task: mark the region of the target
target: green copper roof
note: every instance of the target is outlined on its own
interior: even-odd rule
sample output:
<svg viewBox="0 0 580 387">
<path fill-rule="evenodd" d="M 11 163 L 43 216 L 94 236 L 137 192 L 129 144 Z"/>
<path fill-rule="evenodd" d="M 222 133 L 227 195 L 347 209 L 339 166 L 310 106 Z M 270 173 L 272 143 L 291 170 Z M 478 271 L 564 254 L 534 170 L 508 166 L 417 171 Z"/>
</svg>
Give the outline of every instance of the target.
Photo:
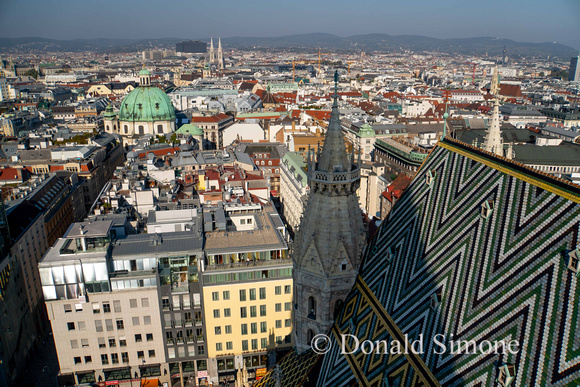
<svg viewBox="0 0 580 387">
<path fill-rule="evenodd" d="M 203 135 L 203 130 L 196 125 L 194 124 L 184 124 L 186 125 L 182 125 L 176 132 L 177 134 L 186 135 L 188 134 L 194 136 L 199 136 Z"/>
<path fill-rule="evenodd" d="M 109 118 L 114 118 L 115 116 L 115 114 L 112 105 L 109 104 L 106 108 L 105 110 L 104 117 Z"/>
<path fill-rule="evenodd" d="M 375 132 L 373 128 L 368 124 L 364 124 L 360 129 L 358 133 L 360 137 L 375 137 Z"/>
<path fill-rule="evenodd" d="M 155 87 L 138 87 L 129 93 L 122 102 L 119 114 L 119 121 L 141 122 L 158 121 L 174 121 L 176 117 L 174 108 L 169 98 L 165 92 Z"/>
<path fill-rule="evenodd" d="M 139 75 L 151 75 L 150 71 L 146 69 L 142 69 L 139 73 Z"/>
</svg>

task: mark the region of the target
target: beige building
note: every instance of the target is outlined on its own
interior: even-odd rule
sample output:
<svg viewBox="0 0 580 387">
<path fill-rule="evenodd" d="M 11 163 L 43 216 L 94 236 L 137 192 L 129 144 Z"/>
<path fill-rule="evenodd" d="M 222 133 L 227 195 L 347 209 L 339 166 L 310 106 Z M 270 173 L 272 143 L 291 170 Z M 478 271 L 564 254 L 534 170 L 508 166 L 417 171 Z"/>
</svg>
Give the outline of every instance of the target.
<svg viewBox="0 0 580 387">
<path fill-rule="evenodd" d="M 224 208 L 204 214 L 204 222 L 207 226 L 211 217 L 215 218 L 216 227 L 211 231 L 206 230 L 206 242 L 205 251 L 207 262 L 203 275 L 203 300 L 208 346 L 208 369 L 210 381 L 215 384 L 234 380 L 237 370 L 246 366 L 250 380 L 266 370 L 269 356 L 292 345 L 291 337 L 292 325 L 292 262 L 287 256 L 287 246 L 283 237 L 284 226 L 273 208 L 254 205 L 224 204 Z"/>
<path fill-rule="evenodd" d="M 129 270 L 109 270 L 119 265 L 111 263 L 111 249 L 112 221 L 100 221 L 89 223 L 73 223 L 64 237 L 58 240 L 39 264 L 42 286 L 60 365 L 59 379 L 76 384 L 102 382 L 115 383 L 128 386 L 134 378 L 138 380 L 156 379 L 169 381 L 169 377 L 163 378 L 162 371 L 167 369 L 160 309 L 157 292 L 156 258 L 131 262 Z"/>
</svg>

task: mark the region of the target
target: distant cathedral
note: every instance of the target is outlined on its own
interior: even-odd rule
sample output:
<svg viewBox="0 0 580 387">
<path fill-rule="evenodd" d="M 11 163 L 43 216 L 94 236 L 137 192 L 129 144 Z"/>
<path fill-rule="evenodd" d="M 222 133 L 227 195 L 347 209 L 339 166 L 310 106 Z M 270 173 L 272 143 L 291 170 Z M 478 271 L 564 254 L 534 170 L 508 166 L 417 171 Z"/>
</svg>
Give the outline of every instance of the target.
<svg viewBox="0 0 580 387">
<path fill-rule="evenodd" d="M 340 309 L 358 274 L 361 252 L 367 239 L 356 192 L 360 184 L 360 169 L 354 162 L 354 157 L 348 158 L 341 127 L 337 99 L 338 74 L 335 72 L 335 96 L 327 133 L 322 151 L 314 157 L 308 156 L 308 176 L 310 191 L 304 217 L 297 235 L 293 254 L 295 293 L 295 340 L 296 350 L 300 353 L 310 348 L 312 339 L 315 335 L 327 333 L 333 324 L 335 315 Z"/>
<path fill-rule="evenodd" d="M 221 38 L 218 38 L 218 45 L 217 56 L 216 58 L 216 53 L 214 49 L 213 40 L 211 37 L 210 44 L 209 61 L 209 65 L 214 65 L 219 69 L 223 69 L 225 68 L 225 64 L 224 62 L 222 46 L 221 42 Z"/>
</svg>

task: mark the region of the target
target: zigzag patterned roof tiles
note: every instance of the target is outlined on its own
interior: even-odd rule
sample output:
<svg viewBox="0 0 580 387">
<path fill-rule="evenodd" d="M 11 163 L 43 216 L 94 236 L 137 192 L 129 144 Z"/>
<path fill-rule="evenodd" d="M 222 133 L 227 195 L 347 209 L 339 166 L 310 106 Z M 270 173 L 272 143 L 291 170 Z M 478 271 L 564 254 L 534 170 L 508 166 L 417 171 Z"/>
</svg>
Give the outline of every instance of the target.
<svg viewBox="0 0 580 387">
<path fill-rule="evenodd" d="M 463 386 L 496 386 L 501 364 L 513 364 L 516 374 L 511 386 L 566 386 L 580 384 L 580 279 L 568 266 L 568 254 L 580 245 L 580 187 L 456 141 L 445 139 L 435 148 L 367 247 L 357 281 L 348 296 L 330 334 L 332 348 L 323 358 L 316 386 L 413 386 L 424 385 Z M 385 340 L 391 345 L 393 340 L 414 341 L 422 338 L 423 347 L 419 354 L 364 354 L 360 349 L 349 355 L 340 355 L 340 334 L 353 334 L 360 340 Z M 449 340 L 498 341 L 518 341 L 518 353 L 450 353 Z M 448 350 L 442 354 L 433 340 L 437 334 Z"/>
</svg>

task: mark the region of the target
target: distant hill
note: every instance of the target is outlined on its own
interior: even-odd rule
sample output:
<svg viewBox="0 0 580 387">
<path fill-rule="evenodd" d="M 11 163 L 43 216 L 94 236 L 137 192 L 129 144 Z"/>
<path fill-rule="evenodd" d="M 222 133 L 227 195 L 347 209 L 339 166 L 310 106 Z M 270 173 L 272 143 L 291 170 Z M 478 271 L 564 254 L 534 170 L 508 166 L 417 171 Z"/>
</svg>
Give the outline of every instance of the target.
<svg viewBox="0 0 580 387">
<path fill-rule="evenodd" d="M 565 59 L 576 56 L 578 51 L 574 48 L 562 44 L 550 42 L 542 43 L 528 43 L 499 38 L 485 37 L 439 39 L 415 35 L 368 34 L 345 37 L 322 33 L 313 33 L 275 37 L 238 37 L 222 38 L 222 42 L 227 46 L 232 48 L 247 49 L 255 47 L 278 49 L 308 49 L 315 48 L 356 51 L 382 51 L 405 50 L 417 52 L 432 51 L 463 54 L 499 56 L 506 45 L 508 56 L 512 58 L 526 56 L 544 57 L 548 56 Z M 28 38 L 0 38 L 0 53 L 19 51 L 70 52 L 88 51 L 105 52 L 132 52 L 155 48 L 174 48 L 176 43 L 185 39 L 175 38 L 149 39 L 87 39 L 59 40 L 32 37 Z M 206 38 L 201 40 L 210 41 Z"/>
</svg>

